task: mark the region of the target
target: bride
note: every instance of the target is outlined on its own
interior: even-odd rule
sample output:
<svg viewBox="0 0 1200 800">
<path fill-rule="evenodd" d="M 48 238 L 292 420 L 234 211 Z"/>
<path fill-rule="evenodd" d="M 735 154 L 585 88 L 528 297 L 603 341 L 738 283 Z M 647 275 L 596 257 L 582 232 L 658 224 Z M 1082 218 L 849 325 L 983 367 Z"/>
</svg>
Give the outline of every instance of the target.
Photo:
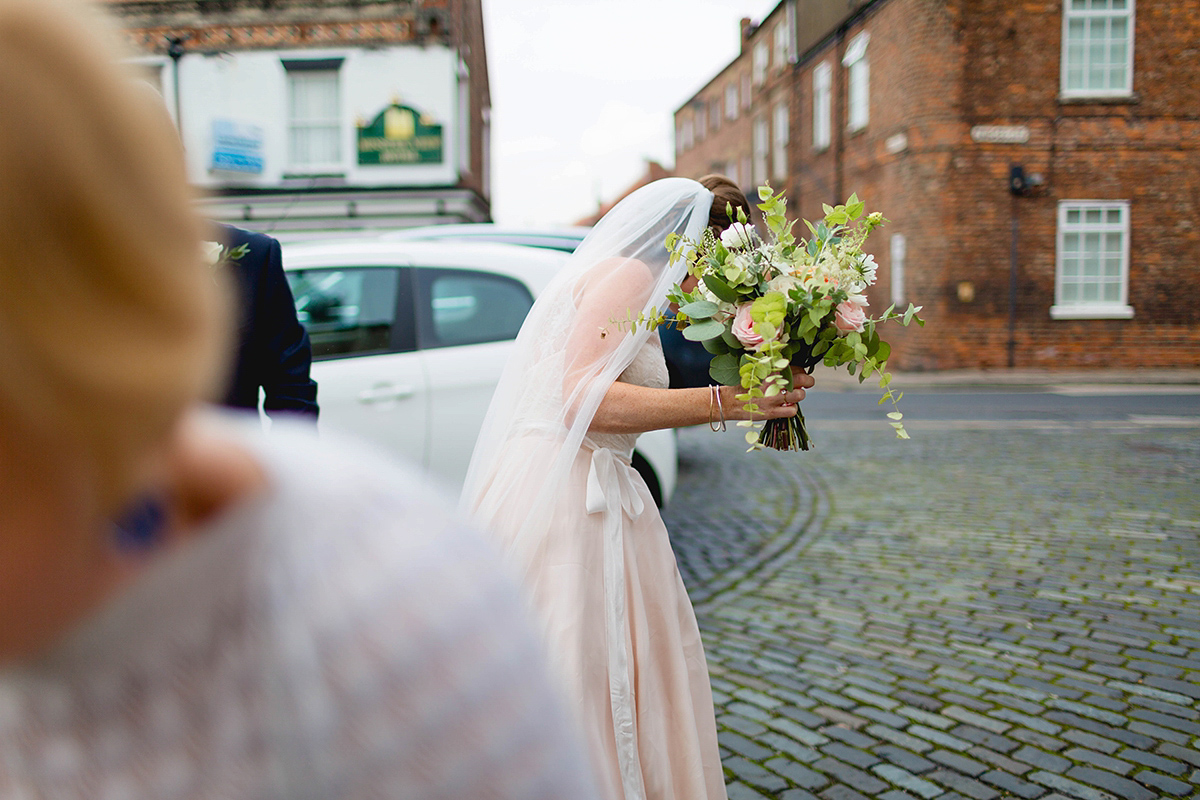
<svg viewBox="0 0 1200 800">
<path fill-rule="evenodd" d="M 671 264 L 664 241 L 671 232 L 696 240 L 705 225 L 719 233 L 730 225 L 728 207 L 749 209 L 745 196 L 728 178 L 713 175 L 701 179 L 667 178 L 642 187 L 620 202 L 592 230 L 534 305 L 520 332 L 486 418 L 466 480 L 462 502 L 494 534 L 516 566 L 540 620 L 551 664 L 586 736 L 598 776 L 610 798 L 668 800 L 726 798 L 710 686 L 700 633 L 662 522 L 647 487 L 629 462 L 638 433 L 650 430 L 752 418 L 737 401 L 738 387 L 669 388 L 658 332 L 627 321 L 667 309 L 667 292 L 680 281 L 688 292 L 695 284 L 682 258 Z M 792 416 L 812 377 L 800 373 L 794 391 L 759 400 L 758 419 Z"/>
</svg>

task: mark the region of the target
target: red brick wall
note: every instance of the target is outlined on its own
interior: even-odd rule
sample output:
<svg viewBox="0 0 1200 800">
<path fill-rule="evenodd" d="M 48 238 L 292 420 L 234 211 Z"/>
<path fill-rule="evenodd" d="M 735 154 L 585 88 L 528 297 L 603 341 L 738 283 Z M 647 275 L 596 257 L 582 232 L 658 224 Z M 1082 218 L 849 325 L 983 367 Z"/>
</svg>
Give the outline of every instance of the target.
<svg viewBox="0 0 1200 800">
<path fill-rule="evenodd" d="M 845 29 L 842 36 L 808 58 L 799 72 L 797 86 L 801 109 L 800 134 L 793 142 L 799 168 L 791 205 L 798 215 L 813 220 L 822 217 L 822 204 L 843 202 L 852 192 L 890 221 L 875 233 L 867 246 L 880 265 L 878 284 L 869 293 L 873 312 L 880 313 L 891 303 L 892 281 L 889 246 L 892 235 L 903 234 L 907 241 L 905 299 L 922 306 L 931 326 L 914 334 L 895 325 L 883 335 L 895 344 L 893 366 L 903 368 L 932 368 L 940 365 L 928 354 L 937 351 L 937 321 L 946 314 L 945 288 L 949 266 L 961 262 L 958 211 L 943 200 L 959 180 L 963 165 L 954 152 L 967 133 L 961 110 L 961 62 L 963 45 L 953 16 L 944 4 L 919 0 L 895 0 L 883 3 Z M 871 33 L 867 54 L 870 65 L 869 122 L 863 130 L 847 132 L 847 74 L 841 63 L 846 44 L 863 30 Z M 833 118 L 831 147 L 821 152 L 813 151 L 813 70 L 822 62 L 833 66 Z M 889 153 L 889 140 L 899 136 L 907 140 L 903 149 Z"/>
<path fill-rule="evenodd" d="M 958 333 L 934 332 L 940 352 L 923 354 L 916 362 L 933 366 L 1005 365 L 1008 335 L 1008 269 L 1012 202 L 1002 183 L 1012 162 L 1044 176 L 1046 183 L 1016 202 L 1019 231 L 1015 362 L 1017 366 L 1070 367 L 1140 364 L 1151 366 L 1200 366 L 1200 228 L 1200 127 L 1195 113 L 1200 104 L 1200 63 L 1185 54 L 1200 35 L 1200 8 L 1192 4 L 1139 4 L 1135 27 L 1134 100 L 1110 102 L 1058 101 L 1063 8 L 1060 2 L 1014 4 L 993 0 L 973 3 L 963 31 L 966 47 L 964 80 L 965 120 L 971 124 L 1026 124 L 1032 137 L 1025 145 L 977 145 L 967 140 L 959 150 L 967 174 L 950 201 L 973 210 L 959 221 L 963 263 L 948 272 L 942 288 L 946 327 Z M 1057 211 L 1059 200 L 1106 199 L 1130 201 L 1129 303 L 1135 311 L 1132 320 L 1053 320 Z M 975 284 L 976 301 L 962 304 L 953 295 L 959 273 Z"/>
<path fill-rule="evenodd" d="M 898 232 L 907 235 L 906 298 L 925 307 L 926 329 L 893 330 L 895 367 L 915 369 L 1006 366 L 1008 357 L 1010 248 L 1013 213 L 1018 225 L 1018 286 L 1013 354 L 1016 366 L 1075 367 L 1140 364 L 1151 366 L 1200 366 L 1200 123 L 1200 66 L 1186 48 L 1200 37 L 1200 7 L 1139 6 L 1136 23 L 1134 102 L 1059 102 L 1062 7 L 1058 0 L 1015 4 L 999 0 L 890 0 L 877 3 L 845 30 L 845 37 L 805 61 L 796 79 L 800 119 L 793 209 L 803 217 L 821 216 L 820 205 L 853 191 L 892 222 L 869 244 L 882 268 L 872 307 L 880 311 L 890 296 L 889 236 Z M 1054 300 L 1057 210 L 1060 199 L 1109 199 L 1130 201 L 1129 303 L 1136 314 L 1132 320 L 1053 320 L 1049 312 Z M 852 134 L 845 132 L 845 76 L 839 63 L 845 42 L 864 29 L 870 30 L 871 102 L 868 128 Z M 834 145 L 822 154 L 811 150 L 812 68 L 827 58 L 835 67 Z M 1026 144 L 980 144 L 970 138 L 972 125 L 1027 125 L 1031 135 Z M 1015 202 L 1007 188 L 1009 165 L 1017 163 L 1046 182 Z M 908 148 L 889 154 L 887 139 L 903 132 Z M 959 299 L 959 284 L 969 284 L 975 295 L 969 302 Z"/>
</svg>

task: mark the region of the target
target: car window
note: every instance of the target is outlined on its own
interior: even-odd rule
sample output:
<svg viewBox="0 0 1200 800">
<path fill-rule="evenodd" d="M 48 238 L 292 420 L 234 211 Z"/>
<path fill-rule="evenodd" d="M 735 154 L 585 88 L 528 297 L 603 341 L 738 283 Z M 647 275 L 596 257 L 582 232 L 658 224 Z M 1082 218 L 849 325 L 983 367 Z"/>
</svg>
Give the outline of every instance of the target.
<svg viewBox="0 0 1200 800">
<path fill-rule="evenodd" d="M 531 292 L 520 282 L 506 276 L 466 270 L 440 270 L 427 269 L 419 271 L 421 290 L 421 347 L 428 348 L 507 340 L 515 338 L 533 302 Z"/>
<path fill-rule="evenodd" d="M 361 267 L 288 271 L 287 275 L 296 305 L 298 319 L 308 329 L 314 359 L 338 358 L 393 349 L 393 327 L 396 320 L 397 292 L 400 280 L 400 270 L 395 268 Z"/>
</svg>

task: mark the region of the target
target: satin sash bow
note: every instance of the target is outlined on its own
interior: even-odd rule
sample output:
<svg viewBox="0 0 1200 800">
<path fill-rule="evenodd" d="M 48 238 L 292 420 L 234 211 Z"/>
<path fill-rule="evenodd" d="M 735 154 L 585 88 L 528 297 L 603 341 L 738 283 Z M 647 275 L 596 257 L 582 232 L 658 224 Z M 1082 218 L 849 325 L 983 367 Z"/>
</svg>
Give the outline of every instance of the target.
<svg viewBox="0 0 1200 800">
<path fill-rule="evenodd" d="M 619 768 L 625 800 L 644 800 L 646 796 L 638 752 L 632 682 L 628 655 L 632 647 L 626 612 L 626 584 L 622 520 L 623 512 L 635 518 L 644 511 L 644 503 L 630 474 L 631 470 L 618 460 L 610 448 L 601 448 L 593 451 L 587 483 L 586 509 L 589 514 L 603 513 L 603 571 L 605 590 L 606 634 L 610 699 Z"/>
</svg>

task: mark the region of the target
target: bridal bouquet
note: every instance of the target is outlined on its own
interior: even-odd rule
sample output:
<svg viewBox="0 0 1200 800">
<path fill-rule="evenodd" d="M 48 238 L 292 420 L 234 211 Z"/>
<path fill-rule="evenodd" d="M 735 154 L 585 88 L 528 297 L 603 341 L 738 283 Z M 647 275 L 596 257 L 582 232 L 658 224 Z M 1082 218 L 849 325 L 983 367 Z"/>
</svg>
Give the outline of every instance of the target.
<svg viewBox="0 0 1200 800">
<path fill-rule="evenodd" d="M 736 222 L 717 238 L 707 227 L 697 242 L 673 234 L 666 243 L 673 260 L 688 259 L 688 272 L 700 281 L 690 294 L 675 286 L 668 298 L 679 306 L 676 321 L 686 339 L 701 342 L 713 356 L 709 373 L 717 383 L 741 386 L 745 391 L 737 397 L 754 411 L 756 399 L 792 389 L 792 365 L 809 370 L 820 361 L 831 368 L 843 365 L 862 382 L 875 373 L 884 392 L 879 404 L 891 401 L 890 423 L 898 437 L 908 439 L 897 404 L 901 396 L 890 389 L 891 375 L 885 370 L 891 347 L 878 336 L 877 325 L 889 321 L 924 324 L 911 304 L 902 315 L 890 307 L 878 318 L 868 317 L 865 290 L 876 282 L 876 263 L 861 249 L 870 232 L 886 222 L 879 212 L 864 214 L 864 204 L 853 194 L 844 205 L 824 206 L 825 218 L 816 225 L 804 220 L 813 237 L 805 241 L 793 236 L 784 198 L 763 185 L 758 192 L 769 237 L 763 240 L 739 208 Z M 792 418 L 738 424 L 752 428 L 745 436 L 752 449 L 767 447 L 782 450 L 809 449 L 810 440 L 800 411 Z"/>
</svg>

